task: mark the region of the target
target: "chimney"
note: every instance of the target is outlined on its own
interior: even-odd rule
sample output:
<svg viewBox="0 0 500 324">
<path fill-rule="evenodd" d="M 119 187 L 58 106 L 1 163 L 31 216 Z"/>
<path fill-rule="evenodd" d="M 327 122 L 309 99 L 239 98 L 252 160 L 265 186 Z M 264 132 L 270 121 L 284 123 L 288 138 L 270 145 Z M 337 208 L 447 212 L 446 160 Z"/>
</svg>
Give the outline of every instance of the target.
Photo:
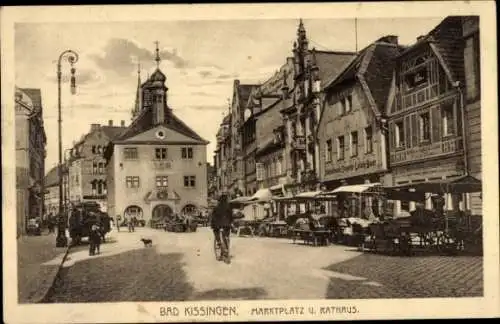
<svg viewBox="0 0 500 324">
<path fill-rule="evenodd" d="M 113 120 L 108 120 L 108 126 L 113 126 Z"/>
<path fill-rule="evenodd" d="M 396 45 L 398 45 L 398 36 L 394 35 L 388 35 L 379 39 L 380 42 L 384 42 Z"/>
<path fill-rule="evenodd" d="M 120 126 L 123 127 L 125 127 L 125 121 L 123 120 L 121 120 Z"/>
<path fill-rule="evenodd" d="M 99 129 L 100 128 L 100 124 L 91 124 L 91 132 Z"/>
</svg>

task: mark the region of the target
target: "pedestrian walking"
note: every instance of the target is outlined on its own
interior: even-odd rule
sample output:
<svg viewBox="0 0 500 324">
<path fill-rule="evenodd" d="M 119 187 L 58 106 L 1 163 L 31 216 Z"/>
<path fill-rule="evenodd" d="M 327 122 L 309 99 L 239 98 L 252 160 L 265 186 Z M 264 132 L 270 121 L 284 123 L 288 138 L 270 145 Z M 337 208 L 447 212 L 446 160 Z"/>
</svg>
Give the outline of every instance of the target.
<svg viewBox="0 0 500 324">
<path fill-rule="evenodd" d="M 98 255 L 100 253 L 100 249 L 101 235 L 99 232 L 99 228 L 96 224 L 92 225 L 91 230 L 89 234 L 89 255 L 91 256 L 95 255 L 96 251 L 97 251 Z"/>
</svg>

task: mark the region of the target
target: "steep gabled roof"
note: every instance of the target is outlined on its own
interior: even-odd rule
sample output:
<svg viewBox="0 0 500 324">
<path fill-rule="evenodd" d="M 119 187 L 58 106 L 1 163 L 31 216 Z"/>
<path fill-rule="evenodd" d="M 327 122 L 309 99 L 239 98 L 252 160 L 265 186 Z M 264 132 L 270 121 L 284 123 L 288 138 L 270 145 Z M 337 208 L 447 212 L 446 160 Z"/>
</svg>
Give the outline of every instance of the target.
<svg viewBox="0 0 500 324">
<path fill-rule="evenodd" d="M 42 110 L 42 106 L 41 91 L 40 89 L 28 88 L 22 88 L 19 90 L 21 90 L 27 94 L 31 99 L 35 110 L 38 111 Z"/>
<path fill-rule="evenodd" d="M 462 22 L 463 16 L 448 16 L 426 35 L 422 37 L 413 45 L 404 51 L 401 55 L 404 55 L 412 51 L 416 48 L 428 44 L 440 63 L 448 77 L 450 82 L 461 81 L 463 82 L 464 78 L 463 47 L 463 27 Z"/>
<path fill-rule="evenodd" d="M 143 109 L 139 115 L 130 126 L 123 131 L 119 136 L 114 139 L 117 141 L 122 141 L 135 136 L 148 130 L 158 126 L 153 123 L 153 114 L 152 109 Z M 184 135 L 199 141 L 207 142 L 188 126 L 180 119 L 170 110 L 169 117 L 169 121 L 162 124 L 165 127 L 180 133 Z"/>
<path fill-rule="evenodd" d="M 345 68 L 353 59 L 357 54 L 353 52 L 323 51 L 319 51 L 315 51 L 316 60 L 316 64 L 319 69 L 319 77 L 321 81 L 321 86 L 322 88 L 330 82 L 331 80 L 336 78 Z"/>
<path fill-rule="evenodd" d="M 330 81 L 325 87 L 327 89 L 332 88 L 345 82 L 357 80 L 366 96 L 372 110 L 376 116 L 381 116 L 383 111 L 385 111 L 386 99 L 390 91 L 390 87 L 392 79 L 393 69 L 396 63 L 396 58 L 404 49 L 404 47 L 386 41 L 387 37 L 383 37 L 364 48 L 359 53 L 336 78 Z M 320 123 L 324 112 L 324 106 L 321 112 Z"/>
<path fill-rule="evenodd" d="M 250 84 L 240 84 L 237 89 L 240 102 L 246 104 L 249 98 L 252 91 L 255 87 L 258 87 L 258 85 Z"/>
<path fill-rule="evenodd" d="M 58 166 L 56 166 L 49 170 L 49 172 L 45 175 L 44 182 L 44 186 L 46 187 L 50 187 L 55 186 L 59 184 L 59 177 Z"/>
</svg>

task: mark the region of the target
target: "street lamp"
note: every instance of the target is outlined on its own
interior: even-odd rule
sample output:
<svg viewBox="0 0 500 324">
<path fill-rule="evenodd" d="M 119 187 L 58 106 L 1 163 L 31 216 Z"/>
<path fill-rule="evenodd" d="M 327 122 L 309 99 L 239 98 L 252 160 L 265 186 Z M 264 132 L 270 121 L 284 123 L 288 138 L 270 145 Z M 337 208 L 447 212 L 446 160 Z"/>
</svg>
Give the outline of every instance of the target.
<svg viewBox="0 0 500 324">
<path fill-rule="evenodd" d="M 57 64 L 58 94 L 58 159 L 59 163 L 58 167 L 59 177 L 59 206 L 58 229 L 58 233 L 56 239 L 56 247 L 66 247 L 68 244 L 68 240 L 65 233 L 66 227 L 66 218 L 63 214 L 63 191 L 62 148 L 62 129 L 61 106 L 61 82 L 62 76 L 61 67 L 62 59 L 66 57 L 71 66 L 71 78 L 70 80 L 71 94 L 76 94 L 75 70 L 74 65 L 78 60 L 78 54 L 71 50 L 66 50 L 60 54 Z"/>
</svg>

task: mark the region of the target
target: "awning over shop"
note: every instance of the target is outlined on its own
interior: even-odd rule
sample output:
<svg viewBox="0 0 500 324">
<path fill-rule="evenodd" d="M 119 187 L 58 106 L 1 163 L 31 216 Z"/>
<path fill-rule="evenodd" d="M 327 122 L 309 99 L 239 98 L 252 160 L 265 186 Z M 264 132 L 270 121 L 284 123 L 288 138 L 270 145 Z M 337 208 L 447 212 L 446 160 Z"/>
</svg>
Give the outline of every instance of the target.
<svg viewBox="0 0 500 324">
<path fill-rule="evenodd" d="M 329 195 L 337 193 L 362 193 L 366 192 L 370 189 L 377 186 L 380 186 L 380 183 L 368 183 L 370 184 L 349 185 L 341 186 L 331 191 L 326 192 L 322 193 L 325 195 Z"/>
<path fill-rule="evenodd" d="M 397 190 L 403 192 L 412 192 L 410 191 L 425 193 L 434 193 L 438 194 L 451 193 L 455 193 L 459 194 L 464 193 L 482 192 L 482 185 L 481 181 L 476 178 L 469 175 L 461 175 L 463 176 L 451 177 L 446 179 L 440 180 L 406 184 L 406 185 L 385 188 L 391 190 Z"/>
<path fill-rule="evenodd" d="M 271 192 L 268 188 L 263 188 L 265 189 L 260 189 L 251 197 L 249 201 L 256 202 L 266 202 L 270 201 L 272 197 L 272 193 Z"/>
<path fill-rule="evenodd" d="M 296 195 L 295 198 L 312 198 L 310 199 L 315 198 L 322 194 L 324 192 L 320 191 L 312 191 L 310 192 L 303 192 Z"/>
<path fill-rule="evenodd" d="M 234 204 L 243 204 L 250 201 L 252 198 L 253 197 L 243 196 L 242 197 L 238 197 L 229 201 L 231 202 L 229 203 Z"/>
<path fill-rule="evenodd" d="M 280 184 L 272 186 L 268 189 L 271 191 L 272 196 L 277 197 L 284 197 L 285 195 L 285 189 L 284 184 Z"/>
</svg>

